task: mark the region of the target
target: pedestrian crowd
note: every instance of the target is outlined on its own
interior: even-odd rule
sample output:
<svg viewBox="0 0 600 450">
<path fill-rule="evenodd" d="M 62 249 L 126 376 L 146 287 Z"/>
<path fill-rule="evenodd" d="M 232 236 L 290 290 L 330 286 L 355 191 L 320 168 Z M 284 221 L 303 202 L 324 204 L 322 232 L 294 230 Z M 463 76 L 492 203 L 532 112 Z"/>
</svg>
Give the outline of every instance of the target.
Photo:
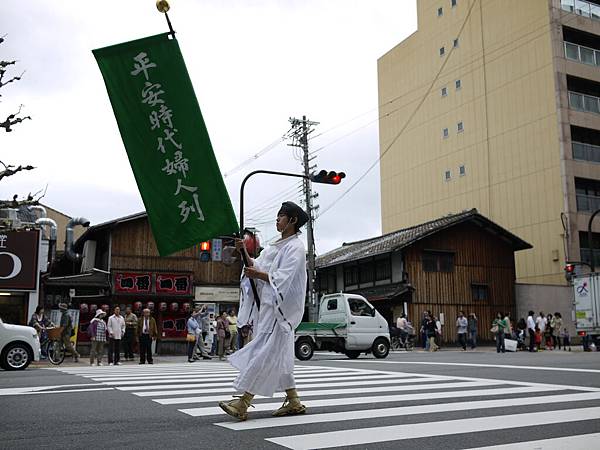
<svg viewBox="0 0 600 450">
<path fill-rule="evenodd" d="M 497 353 L 505 353 L 508 347 L 509 351 L 526 350 L 533 352 L 541 350 L 556 350 L 571 351 L 571 337 L 560 313 L 548 314 L 541 312 L 537 316 L 530 310 L 527 319 L 521 318 L 513 325 L 510 313 L 498 312 L 490 325 L 490 332 L 494 336 Z M 442 322 L 431 311 L 425 310 L 421 317 L 419 333 L 423 349 L 432 352 L 438 351 L 442 344 Z M 467 351 L 467 346 L 474 350 L 478 345 L 479 323 L 476 313 L 470 313 L 467 317 L 463 311 L 459 311 L 455 323 L 457 342 L 462 351 Z M 401 329 L 408 322 L 403 312 L 396 321 L 396 328 Z M 586 335 L 582 342 L 584 351 L 592 351 L 592 345 Z"/>
</svg>

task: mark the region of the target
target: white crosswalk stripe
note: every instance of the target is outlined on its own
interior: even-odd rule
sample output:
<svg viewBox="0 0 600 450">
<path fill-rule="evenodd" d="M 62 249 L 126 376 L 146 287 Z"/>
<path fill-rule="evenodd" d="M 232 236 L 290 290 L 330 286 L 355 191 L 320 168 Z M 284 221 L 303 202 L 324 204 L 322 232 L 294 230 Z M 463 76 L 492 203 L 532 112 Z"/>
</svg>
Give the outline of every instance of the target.
<svg viewBox="0 0 600 450">
<path fill-rule="evenodd" d="M 401 443 L 436 436 L 446 436 L 485 431 L 519 429 L 561 423 L 584 422 L 594 424 L 583 435 L 567 435 L 530 442 L 510 442 L 511 434 L 506 432 L 506 445 L 483 447 L 493 449 L 506 447 L 511 449 L 556 448 L 588 448 L 600 435 L 600 388 L 478 378 L 422 374 L 343 367 L 304 365 L 295 367 L 296 384 L 309 413 L 300 416 L 272 417 L 267 413 L 281 406 L 284 394 L 276 394 L 275 398 L 255 397 L 248 421 L 240 422 L 226 415 L 216 404 L 219 400 L 228 400 L 234 392 L 231 384 L 237 373 L 228 363 L 211 363 L 204 364 L 160 364 L 149 366 L 74 367 L 52 369 L 88 378 L 94 387 L 104 386 L 143 398 L 156 404 L 202 420 L 209 420 L 232 433 L 242 433 L 252 430 L 270 443 L 292 449 L 330 448 L 393 442 Z M 519 408 L 519 414 L 505 412 Z M 523 408 L 531 408 L 526 412 L 521 412 Z"/>
</svg>

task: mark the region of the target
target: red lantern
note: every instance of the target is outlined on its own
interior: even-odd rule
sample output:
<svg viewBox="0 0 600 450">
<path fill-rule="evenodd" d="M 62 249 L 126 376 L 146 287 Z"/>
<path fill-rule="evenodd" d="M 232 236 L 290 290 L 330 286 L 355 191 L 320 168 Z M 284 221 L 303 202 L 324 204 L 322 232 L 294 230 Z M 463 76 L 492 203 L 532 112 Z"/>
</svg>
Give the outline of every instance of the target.
<svg viewBox="0 0 600 450">
<path fill-rule="evenodd" d="M 109 305 L 107 304 L 103 304 L 101 307 L 101 308 L 106 314 L 109 310 Z"/>
<path fill-rule="evenodd" d="M 190 303 L 186 303 L 188 302 L 184 303 L 183 302 L 182 308 L 183 312 L 184 312 L 188 313 L 191 309 L 191 307 Z"/>
<path fill-rule="evenodd" d="M 90 307 L 90 312 L 93 314 L 97 311 L 98 307 L 96 304 L 91 304 Z"/>
<path fill-rule="evenodd" d="M 257 234 L 253 234 L 249 232 L 245 232 L 243 240 L 246 248 L 250 256 L 256 256 L 260 247 L 260 242 L 259 238 Z"/>
<path fill-rule="evenodd" d="M 82 314 L 86 314 L 90 311 L 89 310 L 88 304 L 84 303 L 81 303 L 80 306 L 80 313 Z"/>
<path fill-rule="evenodd" d="M 170 306 L 170 310 L 173 312 L 177 312 L 179 309 L 179 304 L 175 302 L 172 302 Z"/>
<path fill-rule="evenodd" d="M 154 302 L 147 302 L 146 307 L 147 308 L 151 311 L 154 311 L 155 306 Z"/>
<path fill-rule="evenodd" d="M 137 312 L 141 311 L 142 309 L 142 302 L 138 301 L 133 304 L 133 309 Z"/>
<path fill-rule="evenodd" d="M 160 302 L 159 305 L 159 309 L 162 313 L 163 312 L 167 310 L 167 303 L 165 302 Z"/>
</svg>

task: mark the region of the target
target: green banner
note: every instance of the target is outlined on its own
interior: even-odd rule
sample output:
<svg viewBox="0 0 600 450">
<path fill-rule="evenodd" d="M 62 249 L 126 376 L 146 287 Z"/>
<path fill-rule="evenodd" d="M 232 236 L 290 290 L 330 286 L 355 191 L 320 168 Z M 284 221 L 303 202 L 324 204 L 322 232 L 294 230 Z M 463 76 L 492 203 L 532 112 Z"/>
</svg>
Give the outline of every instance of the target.
<svg viewBox="0 0 600 450">
<path fill-rule="evenodd" d="M 160 255 L 167 255 L 221 235 L 228 235 L 238 231 L 237 221 L 215 157 L 203 118 L 177 41 L 166 33 L 92 51 L 103 76 L 124 145 L 141 195 L 147 211 L 152 230 Z"/>
</svg>

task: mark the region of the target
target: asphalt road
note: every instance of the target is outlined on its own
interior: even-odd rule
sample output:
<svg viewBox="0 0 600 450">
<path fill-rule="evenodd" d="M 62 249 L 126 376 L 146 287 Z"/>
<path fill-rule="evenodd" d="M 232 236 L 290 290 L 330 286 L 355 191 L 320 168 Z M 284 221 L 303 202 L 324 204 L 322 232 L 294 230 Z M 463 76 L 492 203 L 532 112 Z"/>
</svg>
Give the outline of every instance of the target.
<svg viewBox="0 0 600 450">
<path fill-rule="evenodd" d="M 212 360 L 187 364 L 184 358 L 158 358 L 152 367 L 129 363 L 116 367 L 90 367 L 87 361 L 55 367 L 37 365 L 22 372 L 0 372 L 0 449 L 66 448 L 157 449 L 173 448 L 232 449 L 322 448 L 417 449 L 461 449 L 524 443 L 523 448 L 597 448 L 600 436 L 600 353 L 562 352 L 519 353 L 498 355 L 490 350 L 463 352 L 447 350 L 432 354 L 422 352 L 394 353 L 382 361 L 367 356 L 352 360 L 331 354 L 316 354 L 312 361 L 297 364 L 297 382 L 303 401 L 308 407 L 307 415 L 272 419 L 269 413 L 280 405 L 282 397 L 257 399 L 247 422 L 239 423 L 216 409 L 217 400 L 231 398 L 229 383 L 235 374 L 227 363 Z"/>
</svg>

